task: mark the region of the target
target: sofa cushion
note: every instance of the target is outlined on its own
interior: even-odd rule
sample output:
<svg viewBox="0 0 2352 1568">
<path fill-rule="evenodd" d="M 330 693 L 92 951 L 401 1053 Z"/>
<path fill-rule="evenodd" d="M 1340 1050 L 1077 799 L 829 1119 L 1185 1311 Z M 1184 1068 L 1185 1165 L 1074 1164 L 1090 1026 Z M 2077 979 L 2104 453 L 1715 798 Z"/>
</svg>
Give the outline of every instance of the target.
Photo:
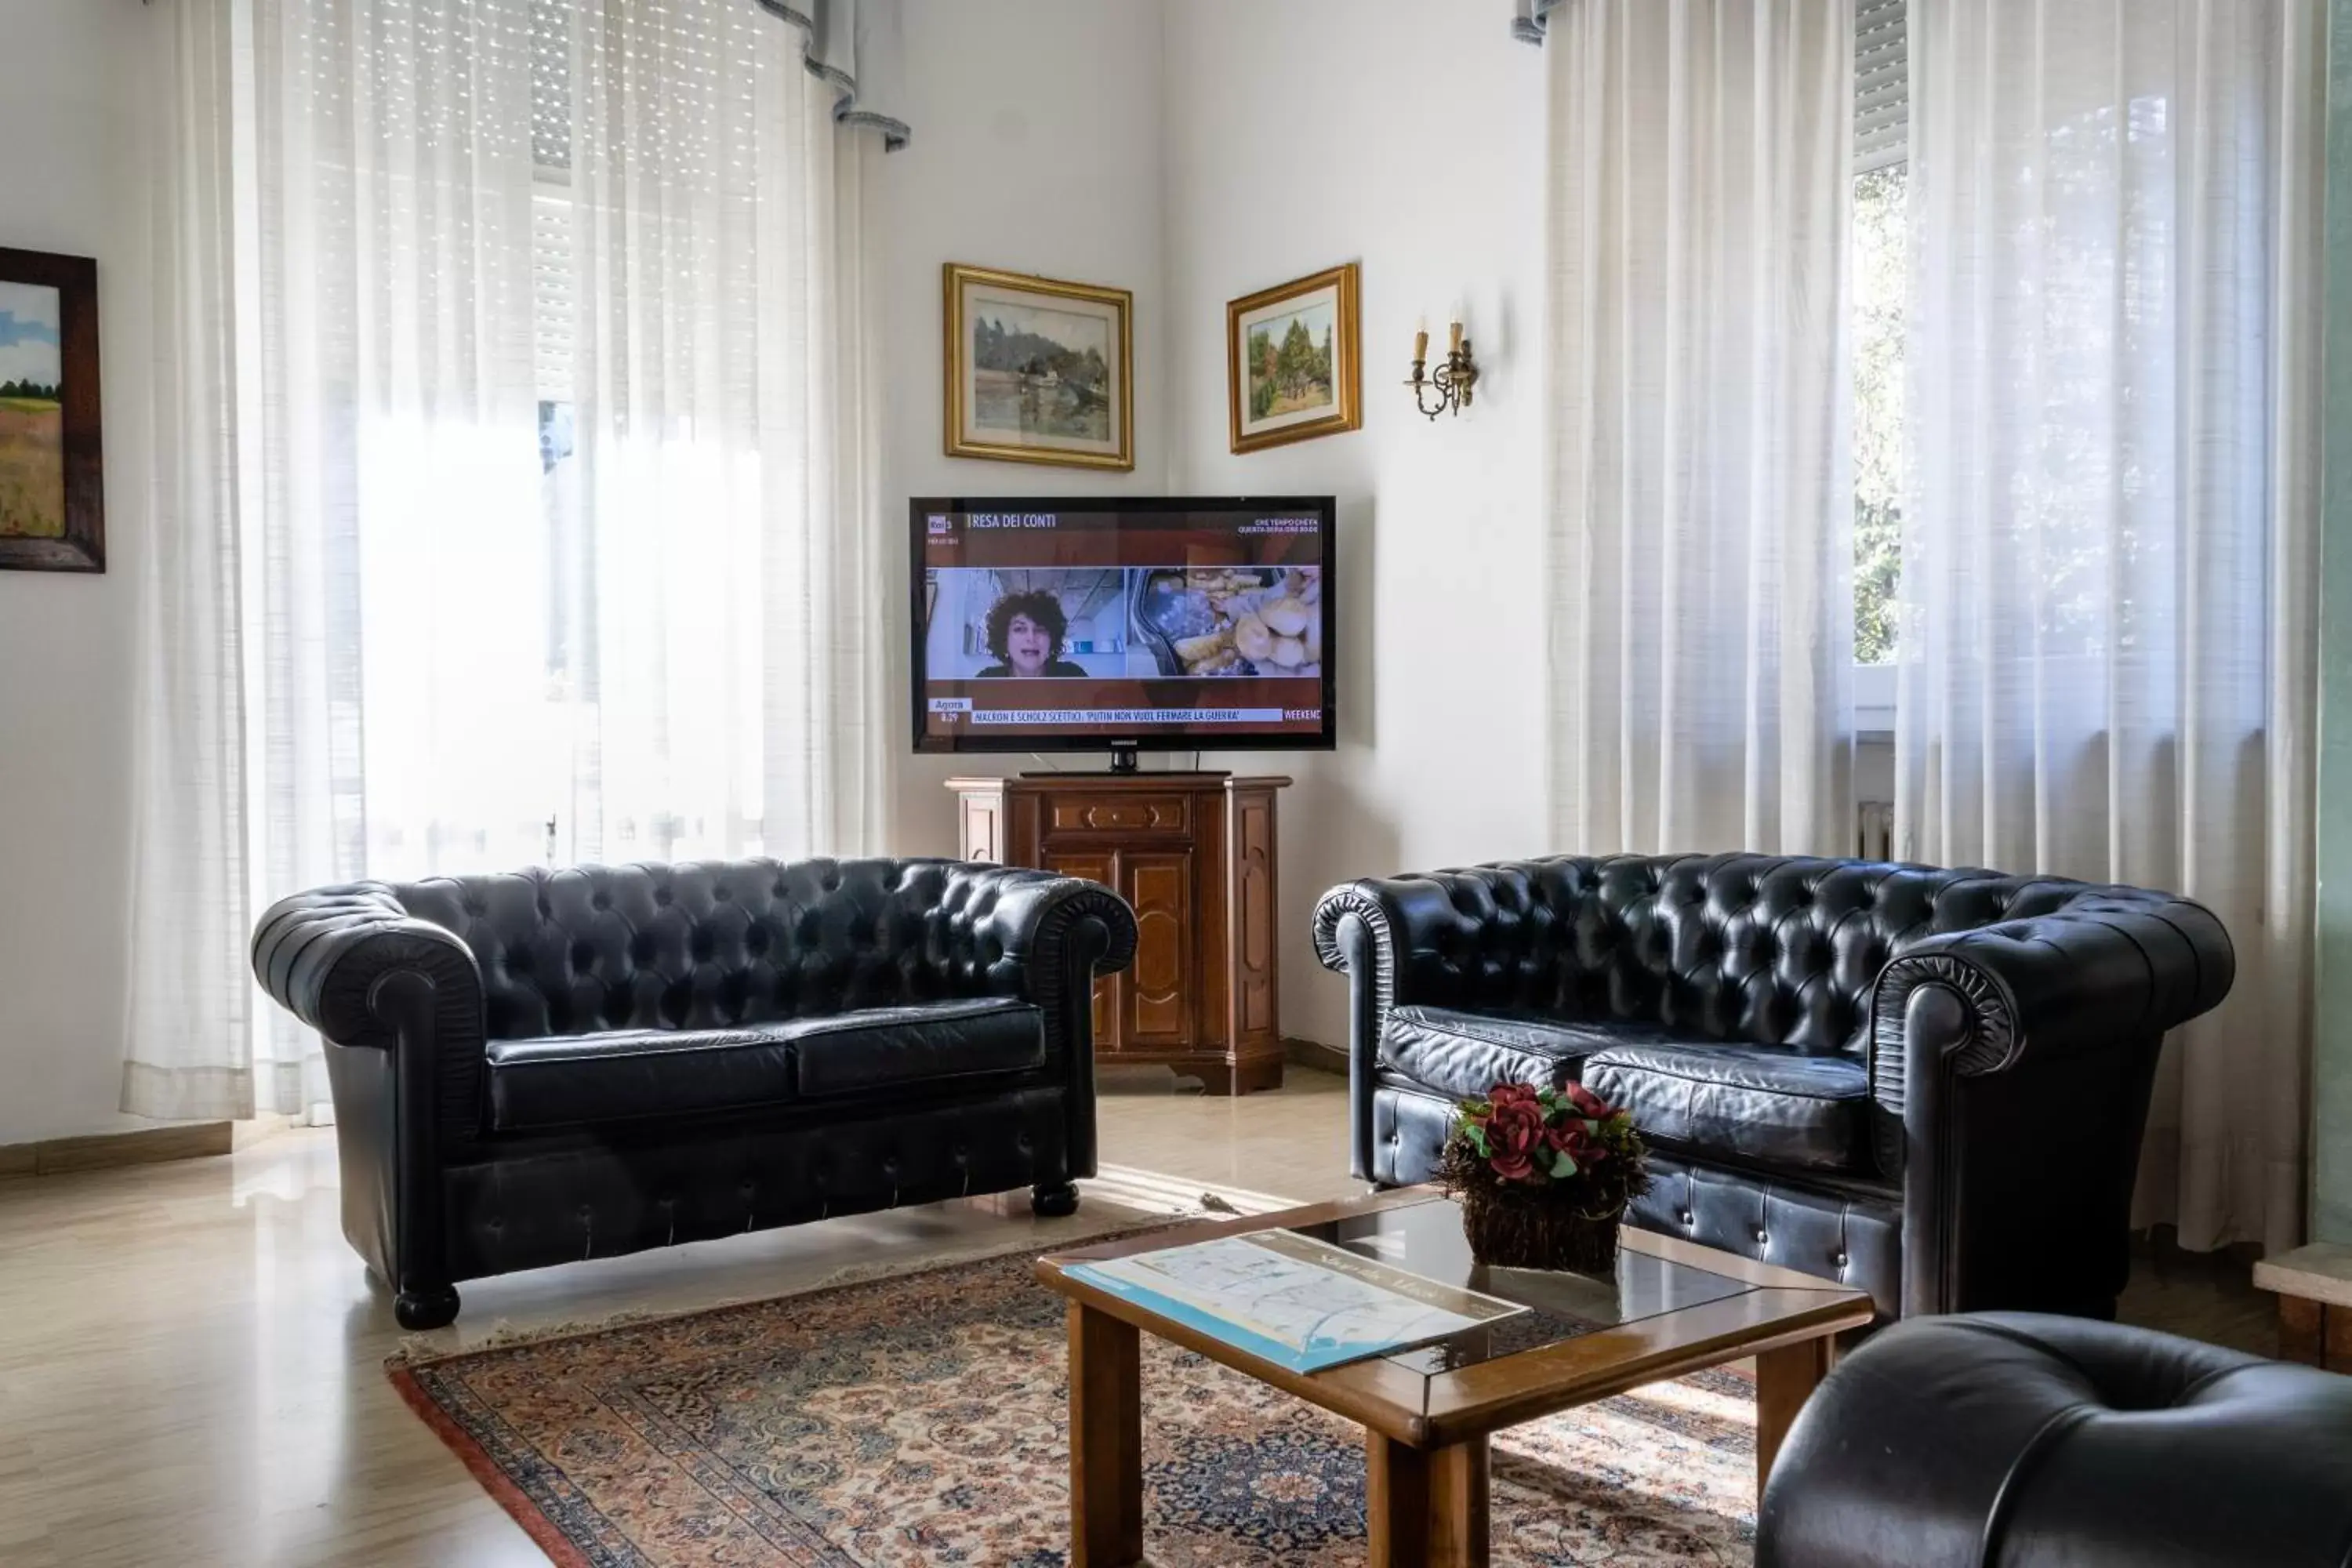
<svg viewBox="0 0 2352 1568">
<path fill-rule="evenodd" d="M 490 1126 L 499 1131 L 557 1127 L 641 1117 L 724 1110 L 920 1083 L 931 1079 L 1034 1068 L 1045 1059 L 1041 1016 L 1034 1007 L 1013 998 L 981 998 L 899 1006 L 710 1030 L 635 1030 L 490 1041 L 488 1047 Z"/>
<path fill-rule="evenodd" d="M 1596 1052 L 1583 1062 L 1582 1083 L 1604 1100 L 1629 1111 L 1644 1135 L 1707 1154 L 1738 1157 L 1788 1168 L 1834 1171 L 1864 1169 L 1869 1163 L 1865 1112 L 1869 1100 L 1864 1064 L 1844 1056 L 1809 1055 L 1783 1047 L 1724 1043 L 1703 1045 L 1624 1045 Z"/>
<path fill-rule="evenodd" d="M 1034 1006 L 1007 997 L 894 1006 L 798 1022 L 794 1026 L 795 1087 L 802 1098 L 817 1099 L 909 1086 L 947 1079 L 1019 1071 L 1041 1067 L 1045 1059 L 1042 1014 Z"/>
<path fill-rule="evenodd" d="M 1381 1037 L 1381 1054 L 1391 1068 L 1418 1084 L 1456 1099 L 1481 1098 L 1497 1083 L 1522 1082 L 1557 1087 L 1578 1078 L 1580 1064 L 1592 1054 L 1613 1045 L 1658 1042 L 1672 1037 L 1655 1025 L 1577 1022 L 1533 1012 L 1505 1010 L 1463 1010 L 1406 1005 L 1391 1010 Z"/>
</svg>

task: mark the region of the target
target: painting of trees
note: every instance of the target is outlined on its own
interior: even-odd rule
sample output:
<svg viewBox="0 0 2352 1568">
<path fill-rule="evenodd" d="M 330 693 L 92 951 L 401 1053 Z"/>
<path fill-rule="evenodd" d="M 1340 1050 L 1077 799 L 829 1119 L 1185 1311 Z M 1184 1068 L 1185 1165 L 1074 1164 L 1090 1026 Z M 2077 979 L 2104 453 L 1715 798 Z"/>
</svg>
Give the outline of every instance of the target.
<svg viewBox="0 0 2352 1568">
<path fill-rule="evenodd" d="M 1318 304 L 1278 321 L 1257 323 L 1248 332 L 1245 356 L 1249 379 L 1248 401 L 1252 419 L 1262 419 L 1275 415 L 1330 406 L 1334 401 L 1334 331 L 1329 306 Z"/>
<path fill-rule="evenodd" d="M 1358 266 L 1353 262 L 1227 301 L 1229 374 L 1228 404 L 1233 449 L 1238 453 L 1361 427 Z"/>
</svg>

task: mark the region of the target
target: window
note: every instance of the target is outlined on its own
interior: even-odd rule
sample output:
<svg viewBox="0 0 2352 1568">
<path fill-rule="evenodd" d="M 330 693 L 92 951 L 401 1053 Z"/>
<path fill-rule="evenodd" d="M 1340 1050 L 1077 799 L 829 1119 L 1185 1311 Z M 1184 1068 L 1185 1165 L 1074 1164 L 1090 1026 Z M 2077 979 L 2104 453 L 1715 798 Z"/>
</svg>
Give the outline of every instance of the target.
<svg viewBox="0 0 2352 1568">
<path fill-rule="evenodd" d="M 1905 0 L 1857 0 L 1855 166 L 1852 268 L 1854 308 L 1853 438 L 1855 490 L 1854 539 L 1855 660 L 1864 667 L 1887 665 L 1894 658 L 1904 474 L 1904 368 L 1907 258 L 1907 81 Z"/>
<path fill-rule="evenodd" d="M 572 169 L 572 106 L 569 0 L 530 0 L 533 197 L 531 205 L 533 373 L 536 381 L 541 516 L 545 532 L 545 690 L 572 769 L 595 772 L 593 751 L 581 742 L 594 731 L 595 675 L 594 605 L 583 585 L 593 582 L 594 545 L 582 503 L 574 416 L 572 367 L 575 301 Z M 548 865 L 562 864 L 580 858 L 578 825 L 568 777 L 549 799 L 543 850 Z"/>
</svg>

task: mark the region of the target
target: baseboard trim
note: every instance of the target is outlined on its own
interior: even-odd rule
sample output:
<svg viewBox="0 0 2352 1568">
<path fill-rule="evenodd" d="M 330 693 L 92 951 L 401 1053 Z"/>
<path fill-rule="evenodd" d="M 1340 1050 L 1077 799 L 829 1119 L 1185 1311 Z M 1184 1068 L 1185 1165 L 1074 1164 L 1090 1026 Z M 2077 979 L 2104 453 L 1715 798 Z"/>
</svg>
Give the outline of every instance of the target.
<svg viewBox="0 0 2352 1568">
<path fill-rule="evenodd" d="M 224 1121 L 178 1124 L 112 1133 L 87 1135 L 0 1146 L 0 1177 L 47 1176 L 230 1153 L 236 1143 L 235 1123 Z"/>
<path fill-rule="evenodd" d="M 1338 1047 L 1298 1037 L 1284 1037 L 1283 1041 L 1286 1060 L 1294 1065 L 1346 1076 L 1350 1068 L 1347 1052 Z"/>
</svg>

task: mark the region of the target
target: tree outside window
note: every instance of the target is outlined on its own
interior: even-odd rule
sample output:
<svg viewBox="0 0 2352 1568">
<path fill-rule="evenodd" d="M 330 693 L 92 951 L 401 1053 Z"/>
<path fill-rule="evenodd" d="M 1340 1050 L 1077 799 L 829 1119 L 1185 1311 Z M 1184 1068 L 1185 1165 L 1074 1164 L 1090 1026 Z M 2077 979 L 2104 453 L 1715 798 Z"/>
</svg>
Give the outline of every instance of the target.
<svg viewBox="0 0 2352 1568">
<path fill-rule="evenodd" d="M 1892 663 L 1896 648 L 1895 605 L 1900 560 L 1904 473 L 1905 336 L 1907 277 L 1906 216 L 1907 165 L 1899 163 L 1859 175 L 1854 184 L 1853 274 L 1855 304 L 1853 418 L 1855 660 L 1864 665 Z"/>
</svg>

